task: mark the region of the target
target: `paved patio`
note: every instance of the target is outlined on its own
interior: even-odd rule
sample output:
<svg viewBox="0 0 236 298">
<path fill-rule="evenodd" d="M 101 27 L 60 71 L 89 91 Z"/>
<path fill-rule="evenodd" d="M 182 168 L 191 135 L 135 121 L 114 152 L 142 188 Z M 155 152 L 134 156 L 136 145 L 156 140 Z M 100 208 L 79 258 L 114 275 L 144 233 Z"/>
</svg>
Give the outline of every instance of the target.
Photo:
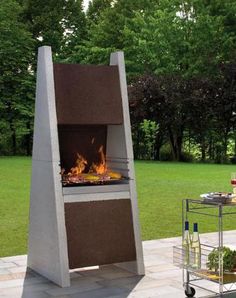
<svg viewBox="0 0 236 298">
<path fill-rule="evenodd" d="M 181 238 L 172 238 L 148 241 L 143 242 L 146 273 L 145 277 L 136 276 L 129 272 L 114 266 L 106 266 L 92 268 L 71 272 L 71 287 L 67 288 L 61 288 L 50 282 L 32 271 L 26 269 L 27 255 L 8 257 L 0 259 L 0 297 L 19 298 L 46 298 L 50 297 L 67 298 L 99 298 L 111 297 L 115 298 L 134 297 L 180 298 L 185 297 L 182 285 L 182 271 L 172 265 L 172 246 L 181 243 Z M 224 241 L 225 245 L 236 245 L 236 231 L 229 231 L 224 233 Z M 215 233 L 201 235 L 202 242 L 210 244 L 216 243 L 217 237 Z M 196 297 L 209 296 L 209 292 L 197 289 Z M 236 297 L 236 294 L 231 294 L 226 297 Z M 214 288 L 214 283 L 210 286 Z"/>
</svg>

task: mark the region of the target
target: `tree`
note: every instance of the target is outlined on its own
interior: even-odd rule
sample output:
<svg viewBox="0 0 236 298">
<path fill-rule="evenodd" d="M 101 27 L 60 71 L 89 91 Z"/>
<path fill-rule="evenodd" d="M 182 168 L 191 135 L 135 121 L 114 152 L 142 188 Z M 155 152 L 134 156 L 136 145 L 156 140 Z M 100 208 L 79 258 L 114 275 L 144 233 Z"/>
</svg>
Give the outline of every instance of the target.
<svg viewBox="0 0 236 298">
<path fill-rule="evenodd" d="M 16 154 L 17 150 L 17 139 L 28 138 L 32 131 L 33 101 L 32 95 L 34 87 L 34 80 L 30 70 L 30 64 L 32 63 L 33 41 L 30 34 L 26 29 L 26 28 L 20 21 L 21 7 L 13 0 L 2 0 L 0 8 L 0 114 L 1 118 L 0 129 L 1 138 L 7 143 L 11 140 L 10 148 L 12 148 L 11 154 Z M 2 141 L 1 145 L 2 153 L 10 153 Z"/>
<path fill-rule="evenodd" d="M 144 73 L 167 74 L 173 74 L 187 77 L 203 75 L 206 76 L 214 76 L 217 74 L 218 64 L 224 61 L 230 61 L 234 54 L 235 42 L 235 33 L 232 29 L 234 28 L 232 17 L 231 9 L 235 9 L 235 5 L 221 5 L 223 8 L 214 13 L 213 4 L 219 0 L 209 1 L 188 0 L 184 1 L 178 0 L 161 0 L 157 1 L 153 0 L 149 1 L 141 0 L 117 0 L 110 5 L 108 0 L 98 0 L 93 2 L 90 7 L 91 11 L 88 17 L 91 21 L 89 26 L 88 35 L 88 40 L 74 48 L 71 61 L 87 63 L 106 63 L 109 59 L 109 52 L 116 50 L 125 50 L 127 72 L 129 80 Z M 231 21 L 231 28 L 227 25 Z M 103 7 L 99 12 L 99 7 Z M 229 4 L 229 0 L 225 1 Z"/>
<path fill-rule="evenodd" d="M 96 24 L 98 24 L 101 14 L 107 9 L 111 8 L 111 6 L 112 0 L 91 0 L 93 1 L 89 1 L 88 10 L 87 9 L 86 15 L 89 25 Z"/>
<path fill-rule="evenodd" d="M 150 75 L 139 76 L 136 80 L 135 79 L 129 87 L 129 95 L 130 105 L 131 121 L 134 134 L 135 146 L 134 150 L 137 157 L 141 157 L 141 150 L 140 145 L 142 136 L 140 129 L 140 123 L 143 123 L 144 119 L 151 121 L 155 121 L 158 126 L 158 130 L 155 136 L 155 144 L 154 146 L 155 150 L 154 159 L 159 160 L 160 158 L 160 149 L 165 141 L 167 132 L 166 127 L 166 109 L 168 108 L 165 96 L 162 93 L 160 81 L 156 76 Z"/>
<path fill-rule="evenodd" d="M 199 146 L 201 153 L 201 160 L 204 161 L 208 158 L 217 162 L 224 162 L 228 160 L 228 145 L 230 140 L 235 142 L 236 110 L 236 79 L 235 81 L 236 69 L 235 64 L 221 65 L 219 77 L 210 79 L 206 77 L 184 78 L 180 76 L 154 75 L 147 75 L 137 78 L 131 85 L 129 89 L 131 116 L 134 134 L 136 156 L 142 156 L 140 145 L 143 141 L 143 134 L 140 130 L 140 123 L 143 123 L 143 119 L 156 122 L 160 128 L 156 134 L 156 159 L 159 158 L 160 149 L 167 140 L 171 146 L 173 158 L 175 160 L 183 160 L 183 143 L 188 139 L 193 144 Z"/>
<path fill-rule="evenodd" d="M 124 49 L 125 43 L 123 31 L 126 25 L 128 25 L 137 11 L 142 11 L 151 10 L 156 0 L 116 0 L 118 1 L 94 0 L 92 3 L 88 12 L 89 23 L 88 40 L 74 48 L 73 54 L 70 60 L 71 62 L 94 63 L 107 63 L 109 60 L 109 55 L 112 51 Z M 110 1 L 113 5 L 108 5 Z M 97 10 L 102 7 L 101 11 Z"/>
<path fill-rule="evenodd" d="M 100 15 L 99 22 L 94 24 L 91 29 L 89 33 L 89 39 L 91 43 L 95 46 L 103 48 L 112 47 L 119 49 L 123 49 L 124 47 L 123 29 L 130 21 L 135 15 L 136 11 L 144 11 L 148 10 L 152 8 L 153 0 L 149 1 L 141 0 L 117 0 L 119 1 L 114 1 L 112 6 L 108 9 L 104 10 L 102 14 Z"/>
<path fill-rule="evenodd" d="M 218 64 L 229 59 L 234 52 L 235 44 L 235 33 L 230 33 L 225 30 L 226 15 L 210 15 L 207 10 L 201 9 L 197 9 L 199 1 L 172 1 L 164 0 L 159 2 L 153 9 L 145 12 L 137 12 L 131 20 L 126 25 L 123 32 L 125 44 L 124 49 L 128 58 L 128 65 L 135 74 L 147 71 L 159 74 L 180 74 L 181 76 L 188 77 L 199 75 L 215 76 L 218 69 Z"/>
<path fill-rule="evenodd" d="M 184 139 L 184 133 L 186 129 L 187 125 L 189 112 L 188 108 L 190 99 L 189 95 L 191 91 L 188 81 L 180 76 L 174 75 L 169 76 L 162 76 L 162 92 L 166 99 L 166 107 L 165 120 L 168 136 L 172 151 L 173 160 L 182 161 L 182 150 Z"/>
<path fill-rule="evenodd" d="M 168 139 L 172 150 L 173 160 L 178 160 L 179 162 L 182 158 L 182 148 L 184 137 L 184 132 L 187 125 L 188 114 L 187 103 L 189 99 L 189 90 L 187 81 L 178 76 L 163 76 L 148 75 L 138 78 L 136 82 L 132 84 L 132 89 L 130 89 L 131 107 L 131 118 L 134 123 L 140 123 L 142 118 L 154 121 L 158 124 L 159 129 L 156 135 L 155 149 L 156 153 L 155 159 L 159 159 L 160 149 L 166 139 Z"/>
<path fill-rule="evenodd" d="M 221 75 L 216 81 L 216 89 L 213 108 L 215 116 L 215 124 L 214 122 L 215 129 L 218 133 L 218 141 L 221 145 L 221 161 L 227 160 L 227 150 L 228 146 L 229 138 L 235 125 L 236 100 L 236 64 L 227 64 L 225 65 L 221 65 L 221 69 L 219 71 Z"/>
<path fill-rule="evenodd" d="M 24 9 L 23 20 L 28 24 L 30 32 L 32 32 L 33 36 L 36 41 L 36 48 L 43 45 L 50 45 L 54 54 L 58 56 L 62 59 L 69 55 L 74 46 L 82 43 L 86 35 L 86 23 L 85 14 L 83 11 L 82 0 L 24 0 Z"/>
<path fill-rule="evenodd" d="M 199 145 L 201 153 L 201 160 L 204 161 L 206 160 L 207 152 L 210 148 L 210 144 L 212 139 L 212 134 L 214 130 L 214 125 L 213 127 L 214 119 L 214 113 L 213 108 L 215 96 L 215 85 L 213 81 L 203 77 L 201 78 L 200 77 L 188 79 L 189 93 L 189 100 L 186 102 L 187 106 L 186 108 L 188 112 L 187 126 L 188 136 L 195 144 Z"/>
</svg>

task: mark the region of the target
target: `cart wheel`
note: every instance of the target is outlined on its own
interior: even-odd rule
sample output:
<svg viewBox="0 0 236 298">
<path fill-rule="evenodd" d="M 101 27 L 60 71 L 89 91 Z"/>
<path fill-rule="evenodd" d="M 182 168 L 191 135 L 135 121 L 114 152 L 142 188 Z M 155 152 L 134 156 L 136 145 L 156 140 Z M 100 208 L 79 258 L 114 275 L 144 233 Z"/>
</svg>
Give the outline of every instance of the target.
<svg viewBox="0 0 236 298">
<path fill-rule="evenodd" d="M 192 287 L 188 287 L 187 291 L 186 289 L 185 291 L 185 295 L 188 297 L 194 297 L 194 296 L 196 292 L 194 288 Z"/>
</svg>

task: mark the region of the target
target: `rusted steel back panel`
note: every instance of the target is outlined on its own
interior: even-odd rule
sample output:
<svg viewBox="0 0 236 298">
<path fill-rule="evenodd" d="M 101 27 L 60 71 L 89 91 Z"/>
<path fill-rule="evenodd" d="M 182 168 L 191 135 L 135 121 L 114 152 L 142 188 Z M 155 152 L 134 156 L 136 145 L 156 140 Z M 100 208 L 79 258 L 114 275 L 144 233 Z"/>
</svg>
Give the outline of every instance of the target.
<svg viewBox="0 0 236 298">
<path fill-rule="evenodd" d="M 122 101 L 120 88 L 119 75 L 117 66 L 99 66 L 72 64 L 54 64 L 54 77 L 55 87 L 56 105 L 58 124 L 122 124 L 123 120 L 122 111 Z"/>
</svg>

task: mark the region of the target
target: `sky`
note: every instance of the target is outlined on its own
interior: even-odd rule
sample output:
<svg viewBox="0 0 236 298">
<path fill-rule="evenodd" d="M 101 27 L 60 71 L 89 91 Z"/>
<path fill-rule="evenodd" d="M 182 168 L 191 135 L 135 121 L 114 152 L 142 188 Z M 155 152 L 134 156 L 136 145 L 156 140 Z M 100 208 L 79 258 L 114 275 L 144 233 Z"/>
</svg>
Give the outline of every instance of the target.
<svg viewBox="0 0 236 298">
<path fill-rule="evenodd" d="M 84 0 L 83 2 L 85 10 L 86 10 L 88 6 L 89 0 Z"/>
</svg>

